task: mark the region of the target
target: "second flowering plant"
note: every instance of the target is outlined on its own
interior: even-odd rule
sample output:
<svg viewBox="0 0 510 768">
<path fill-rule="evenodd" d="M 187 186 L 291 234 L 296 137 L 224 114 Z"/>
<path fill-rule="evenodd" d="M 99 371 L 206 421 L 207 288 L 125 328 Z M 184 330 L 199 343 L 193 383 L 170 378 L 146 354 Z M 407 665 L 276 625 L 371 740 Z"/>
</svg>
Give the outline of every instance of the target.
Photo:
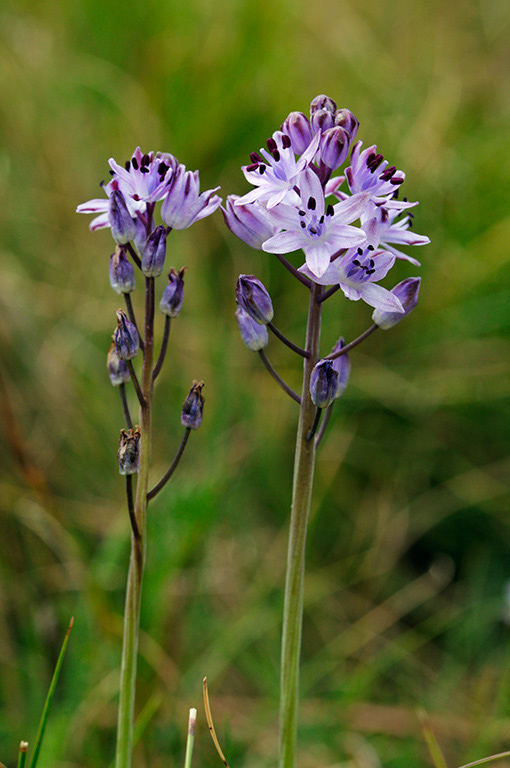
<svg viewBox="0 0 510 768">
<path fill-rule="evenodd" d="M 389 289 L 380 284 L 399 258 L 416 266 L 420 264 L 399 247 L 426 244 L 430 239 L 413 231 L 411 209 L 418 204 L 400 196 L 405 174 L 387 162 L 374 145 L 363 149 L 362 141 L 357 141 L 358 121 L 348 109 L 338 109 L 333 99 L 322 94 L 311 101 L 309 118 L 303 112 L 292 112 L 266 142 L 266 147 L 250 155 L 250 163 L 242 171 L 254 188 L 243 196 L 229 196 L 222 210 L 228 228 L 250 247 L 275 255 L 292 276 L 307 289 L 308 318 L 304 346 L 291 342 L 273 322 L 274 309 L 269 294 L 254 275 L 241 275 L 238 280 L 236 316 L 243 341 L 249 349 L 257 351 L 270 374 L 299 407 L 285 591 L 281 657 L 279 768 L 295 768 L 300 656 L 302 627 L 306 536 L 312 493 L 316 451 L 325 431 L 334 403 L 346 390 L 350 372 L 348 352 L 379 329 L 389 329 L 409 314 L 417 304 L 420 278 L 411 276 Z M 340 336 L 327 356 L 320 353 L 321 314 L 327 300 L 338 292 L 351 301 L 360 299 L 373 308 L 372 323 L 359 337 L 348 343 Z M 271 365 L 264 351 L 269 342 L 268 330 L 303 359 L 303 379 L 300 393 L 293 391 Z M 285 255 L 298 252 L 299 261 L 294 265 Z M 346 164 L 343 174 L 332 175 Z"/>
</svg>

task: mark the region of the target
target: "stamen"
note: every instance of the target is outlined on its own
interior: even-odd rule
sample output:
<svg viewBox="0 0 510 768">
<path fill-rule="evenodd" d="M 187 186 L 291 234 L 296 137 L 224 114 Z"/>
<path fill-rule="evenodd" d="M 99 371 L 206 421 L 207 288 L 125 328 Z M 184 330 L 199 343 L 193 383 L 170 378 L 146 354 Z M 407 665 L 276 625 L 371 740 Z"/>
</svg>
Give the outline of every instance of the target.
<svg viewBox="0 0 510 768">
<path fill-rule="evenodd" d="M 327 208 L 326 209 L 326 215 L 329 216 L 333 216 L 334 214 L 334 208 L 332 204 L 328 204 Z"/>
<path fill-rule="evenodd" d="M 306 212 L 302 210 L 298 210 L 300 211 L 298 212 L 300 216 L 305 216 L 306 214 Z"/>
<path fill-rule="evenodd" d="M 260 175 L 263 175 L 266 169 L 266 166 L 263 164 L 262 163 L 259 167 L 259 171 Z"/>
<path fill-rule="evenodd" d="M 356 266 L 360 267 L 360 263 L 358 259 L 353 259 L 352 263 Z"/>
<path fill-rule="evenodd" d="M 247 171 L 252 172 L 258 169 L 259 167 L 259 163 L 254 163 L 246 168 Z"/>
<path fill-rule="evenodd" d="M 130 162 L 129 160 L 125 162 L 125 168 L 128 172 L 130 168 Z"/>
<path fill-rule="evenodd" d="M 266 143 L 269 151 L 272 153 L 276 150 L 277 150 L 277 145 L 275 139 L 271 137 L 266 140 Z"/>
<path fill-rule="evenodd" d="M 138 167 L 138 163 L 135 157 L 133 157 L 131 162 L 134 170 L 138 170 L 139 166 Z"/>
<path fill-rule="evenodd" d="M 300 222 L 300 226 L 304 229 L 306 229 L 306 224 L 302 219 Z"/>
<path fill-rule="evenodd" d="M 282 138 L 282 145 L 284 149 L 290 148 L 291 146 L 291 141 L 289 136 L 285 134 L 284 134 Z"/>
<path fill-rule="evenodd" d="M 363 249 L 360 247 L 358 247 L 357 250 L 357 252 L 360 256 L 363 255 Z"/>
<path fill-rule="evenodd" d="M 257 164 L 263 162 L 263 160 L 261 156 L 256 152 L 252 152 L 251 154 L 250 152 L 250 158 L 252 161 L 252 163 Z"/>
<path fill-rule="evenodd" d="M 276 148 L 272 153 L 274 158 L 276 162 L 279 162 L 280 158 L 280 154 L 278 150 Z"/>
<path fill-rule="evenodd" d="M 158 167 L 158 173 L 162 176 L 164 176 L 169 167 L 163 162 L 161 162 Z"/>
<path fill-rule="evenodd" d="M 140 168 L 140 172 L 145 174 L 150 173 L 150 169 L 146 166 L 145 165 Z"/>
<path fill-rule="evenodd" d="M 142 165 L 146 166 L 147 165 L 150 163 L 150 156 L 147 154 L 145 154 L 142 159 Z"/>
<path fill-rule="evenodd" d="M 374 250 L 374 246 L 372 245 L 370 245 L 366 248 L 370 251 L 373 251 Z"/>
<path fill-rule="evenodd" d="M 400 177 L 395 178 L 395 177 L 390 180 L 391 185 L 392 184 L 395 185 L 399 185 L 403 183 L 404 181 L 404 179 Z"/>
<path fill-rule="evenodd" d="M 317 230 L 313 227 L 309 227 L 309 232 L 315 235 L 317 234 Z"/>
<path fill-rule="evenodd" d="M 310 197 L 308 201 L 307 206 L 309 210 L 315 210 L 316 208 L 316 202 L 315 198 L 311 197 Z"/>
</svg>

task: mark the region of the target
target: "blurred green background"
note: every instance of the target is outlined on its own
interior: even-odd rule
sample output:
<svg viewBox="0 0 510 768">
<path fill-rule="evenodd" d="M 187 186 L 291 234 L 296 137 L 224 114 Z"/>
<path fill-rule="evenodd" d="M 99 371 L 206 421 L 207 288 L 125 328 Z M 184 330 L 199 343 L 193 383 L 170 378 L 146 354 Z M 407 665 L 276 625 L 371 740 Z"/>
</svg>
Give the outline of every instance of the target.
<svg viewBox="0 0 510 768">
<path fill-rule="evenodd" d="M 404 194 L 420 201 L 414 225 L 433 242 L 413 254 L 423 261 L 421 303 L 412 316 L 392 331 L 378 333 L 352 354 L 353 374 L 320 451 L 310 532 L 303 657 L 300 765 L 369 768 L 431 765 L 422 724 L 434 732 L 450 768 L 508 747 L 510 736 L 510 547 L 508 505 L 510 356 L 508 97 L 509 7 L 497 0 L 354 0 L 275 0 L 61 1 L 4 0 L 0 12 L 0 412 L 1 418 L 0 543 L 0 761 L 14 766 L 20 738 L 33 740 L 58 648 L 71 614 L 76 620 L 39 766 L 107 767 L 113 757 L 124 587 L 130 530 L 115 459 L 122 411 L 104 366 L 119 299 L 108 286 L 109 232 L 89 233 L 89 217 L 75 215 L 75 205 L 96 196 L 111 156 L 123 162 L 136 148 L 170 151 L 190 169 L 200 168 L 202 189 L 222 184 L 222 195 L 249 190 L 239 169 L 292 110 L 306 111 L 311 98 L 324 92 L 357 114 L 365 147 L 372 143 L 407 175 Z M 201 680 L 207 673 L 219 738 L 233 768 L 275 765 L 280 624 L 296 410 L 240 341 L 233 319 L 235 279 L 240 272 L 255 273 L 272 292 L 277 324 L 296 340 L 304 338 L 305 293 L 273 258 L 250 249 L 227 232 L 219 213 L 170 239 L 168 266 L 187 266 L 185 310 L 173 326 L 169 358 L 157 388 L 153 479 L 160 477 L 180 440 L 180 408 L 193 378 L 205 379 L 205 424 L 193 437 L 176 477 L 151 506 L 142 628 L 138 710 L 146 729 L 135 755 L 135 768 L 181 765 L 188 707 L 199 706 L 195 765 L 218 766 L 201 707 Z M 335 295 L 326 306 L 322 341 L 327 352 L 340 334 L 352 339 L 370 324 L 370 308 Z M 291 384 L 298 386 L 300 364 L 273 340 L 267 354 Z M 401 261 L 385 284 L 390 285 L 418 271 Z"/>
</svg>

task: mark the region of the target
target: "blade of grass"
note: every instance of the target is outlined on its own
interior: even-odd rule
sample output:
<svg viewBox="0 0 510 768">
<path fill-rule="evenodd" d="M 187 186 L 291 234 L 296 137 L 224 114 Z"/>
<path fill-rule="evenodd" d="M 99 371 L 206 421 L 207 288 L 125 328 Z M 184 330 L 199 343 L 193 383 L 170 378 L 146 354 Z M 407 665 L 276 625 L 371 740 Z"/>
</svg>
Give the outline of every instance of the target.
<svg viewBox="0 0 510 768">
<path fill-rule="evenodd" d="M 421 722 L 423 734 L 428 747 L 431 758 L 435 768 L 447 768 L 447 764 L 434 732 L 427 723 L 427 715 L 423 712 L 418 712 L 418 716 Z"/>
<path fill-rule="evenodd" d="M 206 676 L 203 680 L 203 692 L 205 712 L 208 725 L 213 742 L 220 758 L 226 768 L 229 768 L 228 764 L 219 744 L 212 719 L 212 715 L 210 705 L 207 684 L 207 680 Z"/>
<path fill-rule="evenodd" d="M 35 768 L 39 755 L 46 726 L 46 724 L 60 672 L 70 633 L 74 622 L 74 618 L 72 618 L 65 636 L 55 668 L 39 725 L 34 751 L 30 763 L 30 768 Z"/>
<path fill-rule="evenodd" d="M 494 760 L 501 759 L 506 757 L 510 757 L 510 751 L 504 751 L 506 752 L 499 753 L 486 757 L 477 760 L 461 766 L 461 768 L 471 768 Z"/>
</svg>

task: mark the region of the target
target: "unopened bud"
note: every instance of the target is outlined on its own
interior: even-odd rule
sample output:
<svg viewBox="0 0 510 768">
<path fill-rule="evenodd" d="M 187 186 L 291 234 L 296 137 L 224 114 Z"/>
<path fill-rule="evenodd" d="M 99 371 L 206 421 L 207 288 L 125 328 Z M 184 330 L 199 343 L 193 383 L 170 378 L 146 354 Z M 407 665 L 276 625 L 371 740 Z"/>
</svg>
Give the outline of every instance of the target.
<svg viewBox="0 0 510 768">
<path fill-rule="evenodd" d="M 128 209 L 124 196 L 118 189 L 114 189 L 111 193 L 109 200 L 109 219 L 112 235 L 117 244 L 122 245 L 131 242 L 135 237 L 136 233 L 136 229 L 134 221 Z"/>
<path fill-rule="evenodd" d="M 350 374 L 351 366 L 349 355 L 346 353 L 332 360 L 334 370 L 338 373 L 338 386 L 335 398 L 339 398 L 345 390 L 348 384 Z M 332 350 L 332 354 L 341 350 L 345 345 L 345 341 L 343 337 L 340 338 Z"/>
<path fill-rule="evenodd" d="M 318 362 L 312 371 L 310 382 L 310 392 L 313 403 L 319 408 L 325 408 L 332 403 L 336 396 L 338 385 L 338 374 L 333 365 L 333 361 L 327 359 L 323 359 Z"/>
<path fill-rule="evenodd" d="M 346 131 L 340 127 L 334 127 L 328 129 L 322 133 L 320 143 L 320 156 L 323 163 L 332 170 L 335 170 L 341 166 L 347 156 L 349 148 L 349 137 Z"/>
<path fill-rule="evenodd" d="M 252 275 L 240 275 L 237 282 L 236 289 L 236 299 L 238 303 L 250 316 L 254 321 L 262 325 L 266 324 L 272 320 L 274 312 L 270 296 L 261 281 Z"/>
<path fill-rule="evenodd" d="M 130 373 L 127 365 L 125 361 L 120 359 L 118 355 L 114 344 L 113 343 L 108 352 L 107 359 L 107 367 L 110 379 L 113 386 L 117 386 L 130 381 Z"/>
<path fill-rule="evenodd" d="M 313 133 L 322 132 L 334 126 L 334 122 L 333 113 L 326 109 L 318 109 L 311 114 L 311 126 Z"/>
<path fill-rule="evenodd" d="M 334 113 L 334 124 L 345 129 L 348 135 L 351 143 L 352 143 L 357 133 L 359 125 L 359 121 L 350 110 L 345 108 L 339 109 Z"/>
<path fill-rule="evenodd" d="M 306 150 L 312 140 L 313 135 L 310 122 L 304 113 L 296 111 L 289 114 L 281 127 L 282 132 L 290 137 L 291 147 L 295 154 L 300 155 Z"/>
<path fill-rule="evenodd" d="M 310 113 L 312 114 L 319 110 L 325 110 L 334 113 L 337 108 L 336 103 L 329 97 L 323 94 L 321 94 L 313 99 L 310 105 Z"/>
<path fill-rule="evenodd" d="M 227 199 L 225 208 L 221 207 L 225 222 L 233 234 L 254 249 L 261 250 L 264 242 L 273 236 L 279 231 L 279 227 L 272 224 L 262 212 L 257 203 L 245 204 L 235 204 L 239 197 L 235 195 L 230 195 Z"/>
<path fill-rule="evenodd" d="M 239 305 L 236 310 L 236 318 L 242 339 L 245 345 L 252 351 L 258 351 L 264 348 L 268 345 L 268 333 L 265 325 L 261 325 L 250 317 L 250 315 Z"/>
<path fill-rule="evenodd" d="M 114 332 L 113 338 L 116 351 L 120 359 L 126 361 L 135 357 L 139 350 L 139 336 L 136 327 L 128 320 L 127 316 L 123 310 L 117 310 L 117 326 Z"/>
<path fill-rule="evenodd" d="M 394 312 L 375 309 L 372 316 L 373 322 L 380 328 L 384 330 L 391 328 L 410 313 L 414 309 L 417 304 L 421 278 L 408 278 L 395 286 L 390 292 L 398 298 L 404 308 L 404 312 Z"/>
<path fill-rule="evenodd" d="M 148 238 L 142 252 L 141 261 L 141 269 L 143 274 L 147 277 L 158 277 L 163 270 L 164 263 L 166 252 L 166 240 L 167 236 L 165 227 L 159 224 L 154 230 Z"/>
<path fill-rule="evenodd" d="M 161 312 L 171 317 L 177 317 L 181 311 L 184 294 L 184 273 L 186 268 L 184 267 L 178 272 L 171 268 L 168 276 L 169 282 L 164 291 L 160 304 L 160 308 Z"/>
<path fill-rule="evenodd" d="M 181 416 L 181 422 L 184 427 L 195 430 L 199 428 L 202 421 L 204 401 L 202 394 L 202 389 L 205 383 L 194 381 L 191 389 L 183 405 Z"/>
<path fill-rule="evenodd" d="M 109 266 L 109 275 L 111 287 L 119 294 L 123 294 L 132 292 L 136 286 L 135 282 L 134 269 L 132 265 L 127 258 L 123 247 L 117 247 L 115 253 L 111 255 Z"/>
<path fill-rule="evenodd" d="M 118 455 L 119 471 L 121 475 L 131 475 L 137 473 L 139 469 L 139 449 L 140 431 L 138 426 L 134 429 L 127 430 L 121 429 L 120 436 Z"/>
</svg>

